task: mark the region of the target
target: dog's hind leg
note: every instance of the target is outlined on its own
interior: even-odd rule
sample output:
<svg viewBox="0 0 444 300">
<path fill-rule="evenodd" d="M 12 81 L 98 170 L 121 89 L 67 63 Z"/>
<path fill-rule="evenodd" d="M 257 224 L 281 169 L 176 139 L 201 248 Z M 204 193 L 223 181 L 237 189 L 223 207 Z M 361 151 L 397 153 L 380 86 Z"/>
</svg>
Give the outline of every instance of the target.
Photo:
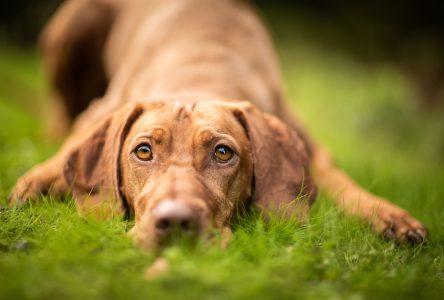
<svg viewBox="0 0 444 300">
<path fill-rule="evenodd" d="M 108 84 L 108 80 L 105 71 L 102 54 L 108 34 L 113 23 L 115 11 L 113 1 L 107 0 L 72 0 L 66 2 L 58 9 L 57 13 L 47 24 L 40 37 L 40 45 L 42 49 L 44 65 L 54 91 L 55 106 L 56 110 L 52 126 L 56 133 L 65 130 L 71 125 L 74 118 L 83 111 L 94 98 L 100 97 L 104 94 Z"/>
</svg>

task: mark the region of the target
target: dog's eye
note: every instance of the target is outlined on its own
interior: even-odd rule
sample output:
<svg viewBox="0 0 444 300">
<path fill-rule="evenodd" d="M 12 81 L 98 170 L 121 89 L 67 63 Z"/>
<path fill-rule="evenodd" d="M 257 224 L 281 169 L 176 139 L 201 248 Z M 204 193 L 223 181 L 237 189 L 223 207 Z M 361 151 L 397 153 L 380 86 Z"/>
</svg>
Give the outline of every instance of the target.
<svg viewBox="0 0 444 300">
<path fill-rule="evenodd" d="M 214 154 L 216 158 L 217 161 L 222 162 L 224 163 L 229 161 L 233 156 L 233 150 L 228 147 L 223 145 L 220 145 L 216 147 Z"/>
<path fill-rule="evenodd" d="M 143 161 L 147 161 L 151 160 L 153 156 L 151 148 L 148 144 L 142 144 L 137 147 L 135 153 L 137 157 L 138 158 Z"/>
</svg>

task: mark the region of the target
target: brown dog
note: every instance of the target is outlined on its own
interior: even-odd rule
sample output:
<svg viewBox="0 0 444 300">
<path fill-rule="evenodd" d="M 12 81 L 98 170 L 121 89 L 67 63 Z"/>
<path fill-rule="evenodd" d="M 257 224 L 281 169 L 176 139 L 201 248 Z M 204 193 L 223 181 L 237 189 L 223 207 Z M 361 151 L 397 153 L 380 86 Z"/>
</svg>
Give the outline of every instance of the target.
<svg viewBox="0 0 444 300">
<path fill-rule="evenodd" d="M 202 234 L 214 227 L 226 230 L 237 211 L 251 202 L 264 214 L 279 213 L 289 218 L 305 219 L 316 195 L 316 184 L 325 189 L 346 212 L 362 217 L 371 223 L 377 231 L 397 240 L 424 241 L 426 229 L 405 211 L 383 199 L 366 192 L 333 165 L 326 153 L 308 139 L 282 99 L 280 77 L 273 49 L 265 30 L 253 11 L 244 1 L 226 0 L 190 0 L 184 1 L 162 0 L 71 0 L 64 4 L 47 27 L 42 38 L 45 62 L 58 98 L 65 110 L 65 120 L 75 120 L 71 134 L 62 148 L 54 157 L 32 169 L 18 181 L 11 197 L 11 206 L 36 198 L 43 193 L 58 194 L 72 191 L 79 213 L 91 212 L 104 218 L 113 215 L 135 214 L 135 225 L 131 232 L 138 244 L 148 248 L 162 244 L 175 231 L 190 235 Z"/>
</svg>

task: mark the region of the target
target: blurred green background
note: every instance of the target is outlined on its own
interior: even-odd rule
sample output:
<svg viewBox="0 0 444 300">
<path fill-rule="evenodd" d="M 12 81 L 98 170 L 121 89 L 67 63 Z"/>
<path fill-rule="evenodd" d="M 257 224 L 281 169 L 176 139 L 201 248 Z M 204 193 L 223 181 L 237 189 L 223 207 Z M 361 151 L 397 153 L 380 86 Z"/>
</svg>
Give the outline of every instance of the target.
<svg viewBox="0 0 444 300">
<path fill-rule="evenodd" d="M 277 219 L 267 225 L 252 215 L 238 225 L 228 250 L 212 245 L 195 249 L 179 246 L 167 250 L 165 254 L 173 263 L 172 273 L 164 278 L 148 282 L 142 278 L 143 270 L 153 261 L 153 255 L 134 248 L 124 232 L 131 226 L 131 221 L 96 222 L 79 218 L 70 199 L 62 203 L 45 198 L 43 203 L 17 210 L 0 208 L 0 299 L 122 299 L 135 298 L 164 299 L 178 298 L 233 299 L 292 299 L 296 298 L 363 299 L 409 298 L 441 299 L 444 292 L 444 192 L 443 43 L 443 19 L 439 7 L 430 3 L 411 1 L 370 2 L 322 1 L 262 1 L 256 2 L 274 38 L 281 62 L 288 99 L 312 135 L 332 152 L 336 162 L 363 186 L 405 208 L 426 224 L 430 232 L 429 243 L 415 248 L 405 245 L 398 246 L 375 235 L 367 225 L 346 217 L 330 203 L 322 192 L 305 227 Z M 44 129 L 49 111 L 49 86 L 41 67 L 36 40 L 41 27 L 60 1 L 39 0 L 2 3 L 0 16 L 0 204 L 5 204 L 9 192 L 17 178 L 33 165 L 54 153 L 61 141 L 49 138 Z"/>
</svg>

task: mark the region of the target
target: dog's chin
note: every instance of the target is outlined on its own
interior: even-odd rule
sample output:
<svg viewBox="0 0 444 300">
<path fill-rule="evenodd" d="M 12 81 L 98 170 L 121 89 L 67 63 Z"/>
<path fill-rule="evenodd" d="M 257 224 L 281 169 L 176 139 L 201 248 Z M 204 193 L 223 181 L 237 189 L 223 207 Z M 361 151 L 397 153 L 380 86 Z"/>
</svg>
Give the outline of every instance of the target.
<svg viewBox="0 0 444 300">
<path fill-rule="evenodd" d="M 198 232 L 191 234 L 180 232 L 178 232 L 167 237 L 160 237 L 152 230 L 135 225 L 134 227 L 129 230 L 127 234 L 132 240 L 135 245 L 140 248 L 147 251 L 160 251 L 168 246 L 177 245 L 194 246 L 198 243 L 202 242 L 205 244 L 213 240 L 215 236 L 214 231 L 211 227 L 206 227 Z"/>
<path fill-rule="evenodd" d="M 153 234 L 149 234 L 146 230 L 141 230 L 135 225 L 134 227 L 129 230 L 127 234 L 132 240 L 135 245 L 145 250 L 149 251 L 158 249 L 160 245 L 156 242 L 153 236 Z"/>
</svg>

